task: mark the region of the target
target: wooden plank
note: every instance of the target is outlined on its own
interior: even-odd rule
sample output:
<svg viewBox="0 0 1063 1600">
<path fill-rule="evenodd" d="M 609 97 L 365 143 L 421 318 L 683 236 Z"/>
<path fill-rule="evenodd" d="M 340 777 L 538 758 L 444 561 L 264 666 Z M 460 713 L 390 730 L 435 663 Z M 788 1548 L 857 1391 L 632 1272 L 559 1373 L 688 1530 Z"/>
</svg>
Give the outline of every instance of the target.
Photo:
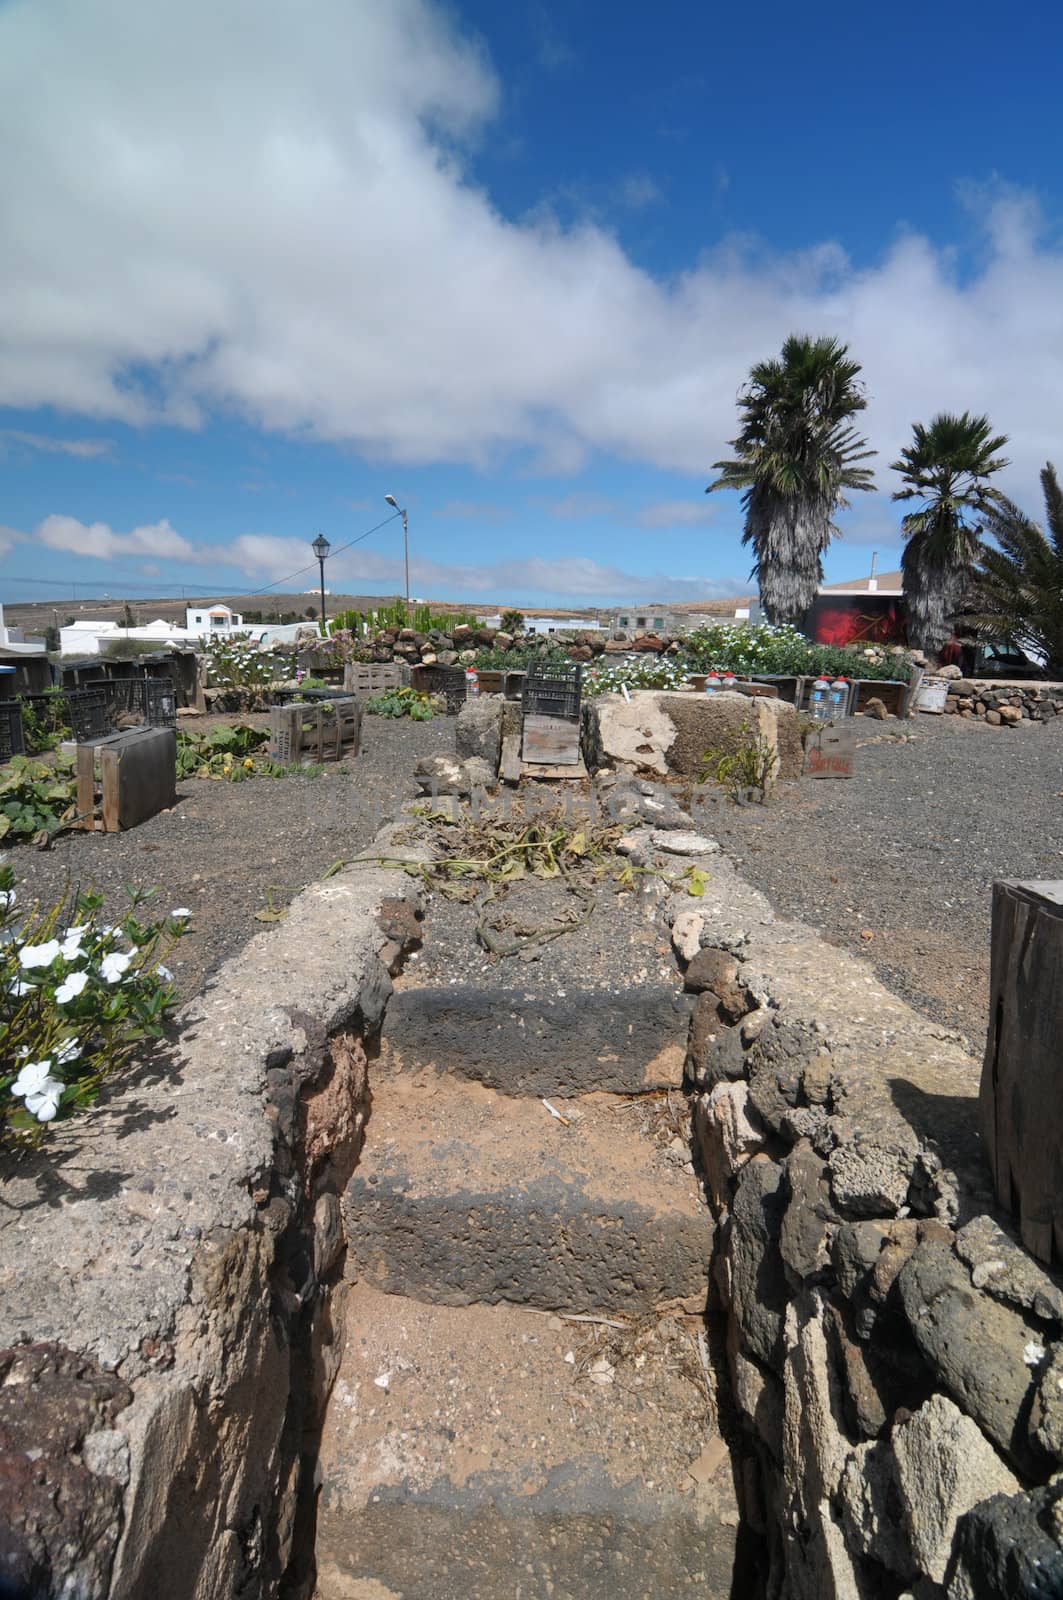
<svg viewBox="0 0 1063 1600">
<path fill-rule="evenodd" d="M 538 714 L 530 713 L 524 717 L 522 752 L 524 761 L 548 765 L 572 765 L 580 760 L 580 722 Z"/>
<path fill-rule="evenodd" d="M 817 779 L 849 779 L 852 775 L 856 743 L 854 732 L 847 728 L 827 726 L 812 735 L 806 748 L 804 770 L 807 776 Z"/>
<path fill-rule="evenodd" d="M 521 752 L 521 741 L 519 733 L 510 733 L 503 736 L 501 760 L 501 777 L 506 784 L 515 785 L 519 783 L 522 771 Z"/>
<path fill-rule="evenodd" d="M 81 818 L 79 828 L 90 831 L 95 829 L 95 751 L 91 745 L 76 745 L 77 810 Z"/>
<path fill-rule="evenodd" d="M 1040 1259 L 1051 1264 L 1063 1226 L 1063 1172 L 1058 1153 L 1063 1143 L 1063 1088 L 1058 1035 L 1063 1005 L 1063 882 L 1054 880 L 1043 882 L 998 881 L 993 887 L 989 1027 L 980 1088 L 980 1107 L 983 1135 L 998 1201 L 1016 1217 L 1025 1246 Z"/>
<path fill-rule="evenodd" d="M 537 780 L 579 780 L 589 778 L 589 773 L 581 757 L 576 764 L 556 765 L 524 761 L 521 767 L 521 776 Z"/>
</svg>

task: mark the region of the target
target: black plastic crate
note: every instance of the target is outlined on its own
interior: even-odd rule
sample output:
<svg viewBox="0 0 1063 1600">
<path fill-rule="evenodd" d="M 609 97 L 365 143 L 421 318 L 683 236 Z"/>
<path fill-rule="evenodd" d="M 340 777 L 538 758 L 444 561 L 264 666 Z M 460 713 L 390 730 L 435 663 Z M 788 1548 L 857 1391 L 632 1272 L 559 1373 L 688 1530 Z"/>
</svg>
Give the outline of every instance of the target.
<svg viewBox="0 0 1063 1600">
<path fill-rule="evenodd" d="M 105 680 L 97 687 L 105 699 L 110 730 L 114 730 L 122 716 L 132 716 L 148 727 L 174 727 L 176 723 L 176 696 L 174 682 L 167 676 L 117 678 Z"/>
<path fill-rule="evenodd" d="M 417 691 L 439 696 L 444 699 L 448 716 L 457 714 L 465 703 L 467 694 L 467 682 L 464 667 L 431 665 L 413 668 L 412 685 Z"/>
<path fill-rule="evenodd" d="M 79 742 L 104 736 L 111 731 L 106 695 L 101 687 L 67 689 L 53 693 L 23 695 L 19 697 L 27 723 L 32 717 L 43 734 L 72 738 Z M 24 726 L 24 735 L 30 731 Z"/>
<path fill-rule="evenodd" d="M 17 700 L 0 700 L 0 763 L 7 762 L 12 756 L 24 754 L 24 744 L 21 707 Z"/>
<path fill-rule="evenodd" d="M 529 665 L 526 671 L 522 688 L 522 703 L 525 716 L 532 715 L 550 716 L 578 722 L 580 714 L 582 663 L 551 664 Z"/>
</svg>

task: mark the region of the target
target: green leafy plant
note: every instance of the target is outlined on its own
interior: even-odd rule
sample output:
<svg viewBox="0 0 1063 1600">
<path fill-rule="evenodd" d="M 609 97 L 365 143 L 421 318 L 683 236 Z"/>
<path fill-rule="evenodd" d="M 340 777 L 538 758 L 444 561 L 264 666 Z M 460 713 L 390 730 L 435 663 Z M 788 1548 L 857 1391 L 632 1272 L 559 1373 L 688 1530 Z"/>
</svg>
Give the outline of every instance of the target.
<svg viewBox="0 0 1063 1600">
<path fill-rule="evenodd" d="M 131 892 L 131 909 L 118 926 L 101 924 L 102 896 L 91 893 L 69 894 L 43 913 L 36 910 L 19 923 L 11 868 L 0 867 L 0 1133 L 9 1144 L 39 1144 L 51 1123 L 89 1107 L 97 1097 L 101 1083 L 126 1063 L 141 1041 L 160 1036 L 166 1011 L 175 1003 L 172 975 L 158 958 L 185 930 L 189 910 L 180 907 L 158 921 L 142 922 L 136 913 L 151 894 Z"/>
<path fill-rule="evenodd" d="M 299 686 L 301 690 L 328 690 L 331 686 L 325 679 L 312 675 L 308 674 L 299 679 Z"/>
<path fill-rule="evenodd" d="M 366 703 L 366 713 L 394 719 L 406 717 L 419 721 L 431 720 L 434 714 L 433 696 L 407 687 L 398 687 L 382 695 L 369 699 Z"/>
<path fill-rule="evenodd" d="M 283 777 L 290 772 L 308 770 L 271 761 L 262 748 L 268 744 L 269 732 L 242 724 L 231 727 L 219 726 L 202 733 L 188 733 L 182 730 L 177 733 L 177 776 L 179 780 L 193 778 L 240 783 L 254 776 Z"/>
<path fill-rule="evenodd" d="M 487 647 L 478 649 L 475 654 L 475 665 L 486 670 L 507 670 L 516 671 L 525 670 L 529 664 L 548 664 L 552 662 L 565 662 L 569 660 L 567 650 L 554 640 L 544 640 L 540 643 L 523 640 L 506 649 Z"/>
<path fill-rule="evenodd" d="M 740 743 L 732 752 L 717 748 L 706 751 L 702 758 L 699 781 L 717 783 L 736 804 L 751 798 L 763 804 L 775 777 L 779 762 L 778 752 L 748 719 L 744 719 L 739 728 Z"/>
<path fill-rule="evenodd" d="M 46 692 L 43 701 L 32 703 L 24 698 L 20 699 L 23 734 L 26 752 L 31 755 L 40 754 L 57 748 L 62 741 L 71 737 L 72 730 L 69 720 L 69 706 L 61 690 L 55 689 Z"/>
<path fill-rule="evenodd" d="M 14 756 L 0 771 L 0 839 L 33 839 L 43 843 L 72 823 L 76 815 L 76 782 L 73 756 L 58 755 L 54 762 L 44 762 L 24 756 Z"/>
<path fill-rule="evenodd" d="M 501 631 L 515 635 L 523 632 L 525 624 L 525 615 L 516 609 L 508 609 L 502 614 L 500 623 Z"/>
</svg>

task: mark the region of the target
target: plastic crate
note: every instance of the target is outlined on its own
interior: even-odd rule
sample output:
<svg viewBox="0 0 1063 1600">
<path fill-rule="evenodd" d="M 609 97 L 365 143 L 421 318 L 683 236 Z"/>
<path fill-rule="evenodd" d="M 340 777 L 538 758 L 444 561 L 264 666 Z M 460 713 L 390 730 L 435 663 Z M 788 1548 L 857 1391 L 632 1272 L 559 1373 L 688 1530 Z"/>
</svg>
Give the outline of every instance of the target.
<svg viewBox="0 0 1063 1600">
<path fill-rule="evenodd" d="M 24 744 L 21 706 L 17 700 L 0 700 L 0 763 L 8 762 L 14 755 L 24 754 Z"/>
<path fill-rule="evenodd" d="M 455 715 L 460 711 L 466 700 L 467 684 L 464 668 L 432 665 L 413 668 L 413 686 L 417 691 L 440 696 L 444 699 L 447 715 Z"/>
<path fill-rule="evenodd" d="M 578 722 L 580 714 L 582 663 L 528 666 L 522 688 L 522 703 L 525 716 L 548 716 Z"/>
<path fill-rule="evenodd" d="M 63 733 L 79 742 L 101 737 L 112 731 L 106 693 L 103 686 L 89 688 L 67 689 L 52 694 L 31 694 L 20 696 L 20 701 L 26 712 L 36 718 L 45 733 Z"/>
</svg>

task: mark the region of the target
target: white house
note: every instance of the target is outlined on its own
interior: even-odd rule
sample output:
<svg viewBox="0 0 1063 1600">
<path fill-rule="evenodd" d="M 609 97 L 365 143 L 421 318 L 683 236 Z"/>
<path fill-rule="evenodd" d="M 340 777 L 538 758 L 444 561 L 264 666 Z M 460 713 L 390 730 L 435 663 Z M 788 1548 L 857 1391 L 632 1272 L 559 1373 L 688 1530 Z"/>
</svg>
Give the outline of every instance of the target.
<svg viewBox="0 0 1063 1600">
<path fill-rule="evenodd" d="M 155 642 L 161 648 L 170 644 L 187 646 L 197 644 L 200 636 L 160 619 L 141 627 L 125 628 L 112 621 L 83 619 L 59 629 L 61 655 L 98 655 L 107 645 L 131 640 Z"/>
<path fill-rule="evenodd" d="M 525 616 L 524 632 L 539 635 L 546 635 L 558 633 L 579 633 L 600 630 L 602 626 L 598 621 L 575 617 L 561 618 L 550 616 Z"/>
<path fill-rule="evenodd" d="M 188 632 L 204 637 L 213 636 L 219 633 L 230 633 L 243 628 L 242 617 L 223 604 L 217 603 L 207 608 L 187 607 L 185 627 Z"/>
</svg>

